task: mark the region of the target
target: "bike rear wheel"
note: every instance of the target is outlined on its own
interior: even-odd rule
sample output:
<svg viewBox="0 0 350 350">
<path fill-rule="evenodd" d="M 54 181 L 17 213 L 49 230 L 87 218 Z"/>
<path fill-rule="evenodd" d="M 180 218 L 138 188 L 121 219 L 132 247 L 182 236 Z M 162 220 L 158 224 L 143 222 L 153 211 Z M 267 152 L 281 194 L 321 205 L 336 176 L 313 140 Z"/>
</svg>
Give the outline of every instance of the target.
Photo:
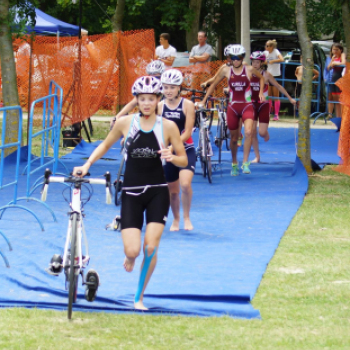
<svg viewBox="0 0 350 350">
<path fill-rule="evenodd" d="M 209 131 L 206 131 L 205 144 L 205 160 L 206 170 L 206 174 L 208 178 L 208 182 L 211 183 L 212 183 L 212 166 L 210 152 L 210 146 Z"/>
<path fill-rule="evenodd" d="M 75 274 L 75 258 L 77 238 L 78 222 L 78 214 L 74 212 L 72 216 L 71 237 L 70 258 L 69 281 L 68 279 L 69 284 L 68 301 L 68 319 L 71 319 L 72 315 L 72 308 L 74 302 L 75 304 L 77 297 L 78 279 L 78 275 Z"/>
<path fill-rule="evenodd" d="M 220 115 L 219 118 L 217 128 L 217 136 L 215 142 L 216 140 L 216 145 L 218 148 L 218 162 L 220 165 L 221 161 L 221 158 L 223 138 L 223 124 L 221 120 Z"/>
</svg>

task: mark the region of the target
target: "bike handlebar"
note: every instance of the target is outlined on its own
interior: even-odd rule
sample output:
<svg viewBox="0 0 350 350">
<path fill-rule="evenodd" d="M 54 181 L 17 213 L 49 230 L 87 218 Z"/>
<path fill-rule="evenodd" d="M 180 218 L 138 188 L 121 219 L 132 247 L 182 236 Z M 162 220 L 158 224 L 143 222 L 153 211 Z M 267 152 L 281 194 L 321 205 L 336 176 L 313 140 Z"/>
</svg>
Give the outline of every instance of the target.
<svg viewBox="0 0 350 350">
<path fill-rule="evenodd" d="M 189 88 L 182 88 L 182 90 L 194 93 L 198 93 L 204 95 L 206 94 L 206 91 L 202 90 L 198 90 Z"/>
<path fill-rule="evenodd" d="M 66 183 L 79 184 L 86 183 L 102 185 L 106 186 L 106 204 L 112 204 L 111 183 L 111 176 L 109 172 L 106 172 L 104 175 L 105 179 L 93 178 L 88 179 L 79 177 L 72 176 L 66 177 L 61 176 L 57 176 L 51 177 L 52 173 L 50 169 L 46 169 L 44 176 L 44 184 L 43 189 L 41 195 L 41 200 L 46 201 L 49 183 Z"/>
</svg>

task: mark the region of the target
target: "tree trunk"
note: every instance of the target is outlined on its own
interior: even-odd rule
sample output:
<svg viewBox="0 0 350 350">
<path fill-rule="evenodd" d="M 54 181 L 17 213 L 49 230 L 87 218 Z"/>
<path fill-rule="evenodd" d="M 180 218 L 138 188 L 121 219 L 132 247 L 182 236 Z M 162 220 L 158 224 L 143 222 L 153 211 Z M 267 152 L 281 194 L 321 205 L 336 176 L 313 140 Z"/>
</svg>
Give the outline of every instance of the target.
<svg viewBox="0 0 350 350">
<path fill-rule="evenodd" d="M 193 48 L 192 47 L 198 44 L 197 38 L 199 29 L 200 29 L 200 16 L 202 0 L 190 0 L 189 5 L 189 9 L 192 14 L 193 12 L 193 20 L 191 24 L 190 25 L 190 30 L 186 32 L 186 42 L 188 51 L 189 51 Z"/>
<path fill-rule="evenodd" d="M 297 155 L 301 160 L 308 174 L 312 174 L 310 143 L 310 120 L 312 92 L 312 81 L 314 65 L 313 54 L 313 47 L 308 34 L 306 19 L 306 7 L 305 0 L 297 0 L 296 5 L 296 19 L 298 36 L 302 53 L 303 74 L 302 81 L 302 90 L 299 107 L 299 125 L 298 136 Z"/>
<path fill-rule="evenodd" d="M 240 44 L 241 42 L 241 0 L 238 0 L 234 1 L 235 22 L 236 34 L 235 43 Z"/>
<path fill-rule="evenodd" d="M 19 101 L 17 83 L 16 70 L 13 50 L 11 33 L 7 19 L 9 8 L 9 0 L 0 0 L 0 59 L 1 63 L 2 85 L 3 98 L 4 106 L 19 106 Z M 18 112 L 10 111 L 7 116 L 5 144 L 13 143 L 18 141 L 18 131 L 19 119 Z M 7 148 L 4 154 L 7 155 L 16 150 L 16 148 Z"/>
<path fill-rule="evenodd" d="M 346 46 L 348 48 L 350 47 L 350 12 L 349 5 L 350 7 L 349 0 L 345 0 L 342 4 L 342 19 L 344 31 Z M 350 64 L 350 49 L 348 49 L 347 48 L 347 53 L 346 59 Z"/>
<path fill-rule="evenodd" d="M 125 0 L 118 0 L 117 2 L 116 9 L 115 13 L 112 18 L 112 28 L 113 32 L 121 31 L 122 29 L 123 20 L 124 14 L 125 4 Z"/>
</svg>

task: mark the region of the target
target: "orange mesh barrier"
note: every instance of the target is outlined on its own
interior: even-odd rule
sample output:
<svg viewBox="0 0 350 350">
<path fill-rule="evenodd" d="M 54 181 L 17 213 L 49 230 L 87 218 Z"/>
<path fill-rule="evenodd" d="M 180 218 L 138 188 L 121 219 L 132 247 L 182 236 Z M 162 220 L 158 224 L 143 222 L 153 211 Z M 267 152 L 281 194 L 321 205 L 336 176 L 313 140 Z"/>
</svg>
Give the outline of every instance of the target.
<svg viewBox="0 0 350 350">
<path fill-rule="evenodd" d="M 82 37 L 81 45 L 77 37 L 54 37 L 36 36 L 32 44 L 30 102 L 47 95 L 50 81 L 53 80 L 63 88 L 62 124 L 65 126 L 85 120 L 95 114 L 114 115 L 120 106 L 127 104 L 132 99 L 131 88 L 136 78 L 146 74 L 146 66 L 153 58 L 155 49 L 154 30 L 138 30 L 132 31 Z M 16 60 L 17 82 L 21 106 L 24 110 L 28 110 L 28 102 L 30 63 L 31 42 L 30 35 L 13 41 Z M 200 84 L 213 76 L 224 63 L 223 61 L 218 61 L 179 68 L 184 74 L 184 86 L 200 90 Z M 215 90 L 214 96 L 224 96 L 223 89 L 226 82 L 222 81 Z M 37 111 L 36 124 L 40 123 L 42 115 L 41 111 Z M 2 95 L 0 86 L 0 103 Z M 82 49 L 79 56 L 79 45 Z"/>
<path fill-rule="evenodd" d="M 85 120 L 98 112 L 101 114 L 114 115 L 119 105 L 126 104 L 131 98 L 131 85 L 137 77 L 145 74 L 145 66 L 153 59 L 155 44 L 153 30 L 138 30 L 134 31 L 90 36 L 83 36 L 81 43 L 81 50 L 79 55 L 79 41 L 77 37 L 54 37 L 36 36 L 32 45 L 31 84 L 30 102 L 47 95 L 50 81 L 53 80 L 63 88 L 64 94 L 62 113 L 63 125 L 68 125 Z M 16 60 L 17 82 L 21 105 L 24 110 L 28 110 L 29 73 L 30 69 L 30 35 L 21 39 L 14 39 L 14 48 Z M 0 103 L 2 100 L 2 92 L 0 86 Z M 39 112 L 37 118 L 42 117 Z"/>
<path fill-rule="evenodd" d="M 206 81 L 215 75 L 218 70 L 226 61 L 217 61 L 213 62 L 202 64 L 191 65 L 187 67 L 181 67 L 177 69 L 181 70 L 184 76 L 184 81 L 182 85 L 184 87 L 200 90 L 203 90 L 200 88 L 200 84 Z M 217 97 L 225 97 L 223 90 L 224 87 L 227 87 L 226 79 L 223 79 L 218 85 L 214 91 L 213 95 Z"/>
<path fill-rule="evenodd" d="M 350 175 L 350 63 L 346 63 L 346 74 L 336 82 L 336 85 L 342 90 L 340 98 L 340 101 L 342 105 L 342 116 L 338 147 L 338 154 L 341 158 L 340 164 L 336 167 L 333 170 L 349 175 Z"/>
</svg>

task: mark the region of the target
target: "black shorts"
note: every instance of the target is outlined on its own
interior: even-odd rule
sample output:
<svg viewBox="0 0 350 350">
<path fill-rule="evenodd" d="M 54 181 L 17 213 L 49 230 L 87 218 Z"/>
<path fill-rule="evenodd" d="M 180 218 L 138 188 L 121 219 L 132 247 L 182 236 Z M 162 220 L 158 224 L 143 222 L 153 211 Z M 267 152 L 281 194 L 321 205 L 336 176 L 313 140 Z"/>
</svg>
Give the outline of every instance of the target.
<svg viewBox="0 0 350 350">
<path fill-rule="evenodd" d="M 196 153 L 194 147 L 192 147 L 185 150 L 188 158 L 188 165 L 184 168 L 180 168 L 176 166 L 171 163 L 167 163 L 164 167 L 164 171 L 167 183 L 171 183 L 177 181 L 179 178 L 179 174 L 181 170 L 191 170 L 194 174 L 195 170 L 196 158 Z"/>
<path fill-rule="evenodd" d="M 302 84 L 298 83 L 297 82 L 296 93 L 296 98 L 300 98 L 301 94 Z"/>
<path fill-rule="evenodd" d="M 144 222 L 144 211 L 146 215 L 146 224 L 153 222 L 165 225 L 167 218 L 170 205 L 170 198 L 168 186 L 161 187 L 154 187 L 148 188 L 143 194 L 143 189 L 131 190 L 122 190 L 121 209 L 121 229 L 134 228 L 141 230 Z M 137 193 L 142 193 L 136 196 L 126 193 L 128 192 Z"/>
</svg>

